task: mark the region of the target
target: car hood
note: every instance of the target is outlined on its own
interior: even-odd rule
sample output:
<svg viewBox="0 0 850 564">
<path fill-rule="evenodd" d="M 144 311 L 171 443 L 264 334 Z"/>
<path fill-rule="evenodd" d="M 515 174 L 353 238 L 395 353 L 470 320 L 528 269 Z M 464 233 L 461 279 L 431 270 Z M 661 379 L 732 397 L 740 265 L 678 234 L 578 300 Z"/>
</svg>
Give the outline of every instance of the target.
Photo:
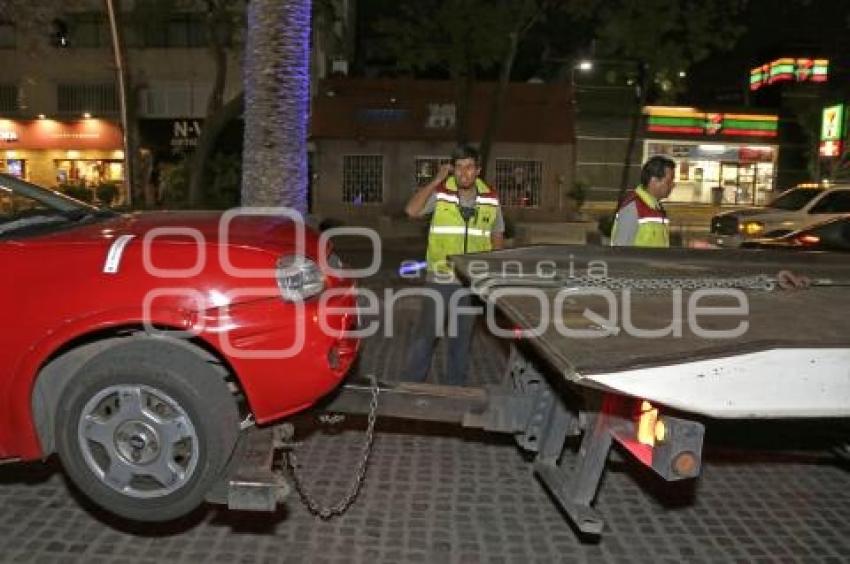
<svg viewBox="0 0 850 564">
<path fill-rule="evenodd" d="M 294 222 L 284 217 L 237 215 L 212 211 L 182 212 L 136 212 L 76 226 L 39 237 L 41 241 L 54 244 L 109 243 L 123 235 L 132 235 L 139 238 L 155 236 L 158 244 L 171 242 L 185 244 L 190 237 L 200 238 L 202 243 L 209 245 L 225 243 L 234 246 L 280 250 L 294 248 L 298 228 Z M 315 235 L 308 228 L 306 238 L 309 249 L 315 241 Z"/>
</svg>

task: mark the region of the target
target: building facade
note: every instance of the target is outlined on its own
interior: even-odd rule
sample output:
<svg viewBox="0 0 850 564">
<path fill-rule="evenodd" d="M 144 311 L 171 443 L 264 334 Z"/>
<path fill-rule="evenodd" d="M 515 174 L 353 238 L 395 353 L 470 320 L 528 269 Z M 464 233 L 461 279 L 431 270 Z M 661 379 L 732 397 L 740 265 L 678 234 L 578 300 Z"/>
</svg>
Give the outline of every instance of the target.
<svg viewBox="0 0 850 564">
<path fill-rule="evenodd" d="M 779 151 L 778 138 L 779 119 L 777 115 L 748 113 L 712 112 L 689 107 L 650 106 L 643 109 L 646 120 L 642 162 L 655 155 L 667 156 L 677 163 L 675 176 L 676 188 L 671 194 L 669 201 L 694 204 L 764 205 L 772 196 L 776 187 L 777 165 Z"/>
<path fill-rule="evenodd" d="M 4 70 L 0 83 L 0 169 L 47 187 L 81 186 L 93 190 L 102 182 L 122 183 L 124 176 L 124 159 L 115 63 L 104 2 L 97 0 L 70 3 L 54 1 L 40 3 L 39 19 L 24 25 L 13 22 L 0 22 L 0 53 Z M 140 19 L 129 2 L 115 2 L 123 8 L 118 20 L 125 40 L 129 98 L 141 134 L 140 145 L 149 168 L 154 158 L 179 157 L 198 135 L 215 75 L 215 64 L 209 52 L 203 3 L 185 4 L 183 9 L 160 14 L 155 20 Z M 241 65 L 234 49 L 228 49 L 225 100 L 241 90 Z M 118 202 L 126 202 L 127 194 L 122 194 Z"/>
<path fill-rule="evenodd" d="M 319 217 L 345 219 L 346 223 L 374 224 L 384 217 L 401 217 L 407 201 L 417 188 L 428 183 L 456 146 L 458 119 L 453 83 L 442 81 L 337 78 L 321 81 L 314 98 L 311 122 L 312 163 L 311 209 Z M 484 179 L 498 190 L 506 216 L 519 221 L 564 221 L 569 213 L 569 191 L 573 184 L 574 140 L 569 88 L 565 85 L 511 84 L 508 90 L 501 126 L 496 132 L 488 166 L 483 173 Z M 495 88 L 493 84 L 478 84 L 472 95 L 473 104 L 468 118 L 470 143 L 477 144 L 484 133 Z"/>
</svg>

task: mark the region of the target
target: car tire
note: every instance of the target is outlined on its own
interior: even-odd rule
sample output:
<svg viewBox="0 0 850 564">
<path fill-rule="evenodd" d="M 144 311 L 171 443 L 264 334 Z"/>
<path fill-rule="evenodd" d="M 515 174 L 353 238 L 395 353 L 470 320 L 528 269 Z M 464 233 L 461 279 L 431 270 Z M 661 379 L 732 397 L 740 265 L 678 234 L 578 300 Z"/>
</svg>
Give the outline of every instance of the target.
<svg viewBox="0 0 850 564">
<path fill-rule="evenodd" d="M 168 521 L 189 513 L 202 503 L 207 492 L 221 475 L 232 453 L 239 431 L 239 419 L 236 403 L 218 367 L 187 346 L 155 338 L 134 338 L 100 353 L 74 374 L 57 409 L 56 425 L 57 449 L 64 468 L 75 485 L 96 504 L 121 517 L 139 521 Z"/>
</svg>

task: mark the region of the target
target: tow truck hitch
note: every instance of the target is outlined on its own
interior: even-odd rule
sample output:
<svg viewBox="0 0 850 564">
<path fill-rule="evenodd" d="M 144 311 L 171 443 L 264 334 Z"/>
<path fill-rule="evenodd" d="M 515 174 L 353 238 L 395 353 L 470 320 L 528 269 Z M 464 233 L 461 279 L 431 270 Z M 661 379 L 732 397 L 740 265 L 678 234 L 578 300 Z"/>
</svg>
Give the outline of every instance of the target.
<svg viewBox="0 0 850 564">
<path fill-rule="evenodd" d="M 584 388 L 579 395 L 569 390 L 554 389 L 536 366 L 514 347 L 505 376 L 499 385 L 484 387 L 460 387 L 413 383 L 378 383 L 377 416 L 447 423 L 512 435 L 520 448 L 537 454 L 533 463 L 534 474 L 579 531 L 591 535 L 600 535 L 605 524 L 598 512 L 592 507 L 612 444 L 616 443 L 668 481 L 697 477 L 700 471 L 704 429 L 702 423 L 665 415 L 646 401 Z M 221 483 L 208 497 L 208 501 L 227 504 L 230 509 L 273 511 L 292 491 L 282 469 L 273 469 L 276 450 L 287 447 L 292 437 L 291 424 L 264 428 L 251 428 L 243 432 L 231 465 Z M 373 407 L 373 385 L 365 381 L 349 381 L 319 407 L 327 413 L 369 414 Z M 570 453 L 569 437 L 582 437 L 576 453 Z"/>
</svg>

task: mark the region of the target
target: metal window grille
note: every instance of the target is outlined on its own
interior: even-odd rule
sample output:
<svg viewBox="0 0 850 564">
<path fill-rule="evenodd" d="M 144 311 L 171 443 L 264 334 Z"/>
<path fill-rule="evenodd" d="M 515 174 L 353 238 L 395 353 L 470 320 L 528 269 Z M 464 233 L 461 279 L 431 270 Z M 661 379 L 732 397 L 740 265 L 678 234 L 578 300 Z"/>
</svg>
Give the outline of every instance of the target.
<svg viewBox="0 0 850 564">
<path fill-rule="evenodd" d="M 19 110 L 18 89 L 17 85 L 13 84 L 0 84 L 0 112 L 16 112 Z"/>
<path fill-rule="evenodd" d="M 383 155 L 345 155 L 344 159 L 343 178 L 343 202 L 358 205 L 379 203 L 383 202 Z"/>
<path fill-rule="evenodd" d="M 418 188 L 430 183 L 437 173 L 442 165 L 451 163 L 450 157 L 434 157 L 422 156 L 415 158 L 415 186 Z"/>
<path fill-rule="evenodd" d="M 543 169 L 543 161 L 510 159 L 496 159 L 495 184 L 498 191 L 501 204 L 508 207 L 539 207 L 542 187 Z"/>
<path fill-rule="evenodd" d="M 57 85 L 58 108 L 60 112 L 90 112 L 101 113 L 118 111 L 118 99 L 115 84 L 108 83 L 106 84 L 61 84 Z"/>
</svg>

